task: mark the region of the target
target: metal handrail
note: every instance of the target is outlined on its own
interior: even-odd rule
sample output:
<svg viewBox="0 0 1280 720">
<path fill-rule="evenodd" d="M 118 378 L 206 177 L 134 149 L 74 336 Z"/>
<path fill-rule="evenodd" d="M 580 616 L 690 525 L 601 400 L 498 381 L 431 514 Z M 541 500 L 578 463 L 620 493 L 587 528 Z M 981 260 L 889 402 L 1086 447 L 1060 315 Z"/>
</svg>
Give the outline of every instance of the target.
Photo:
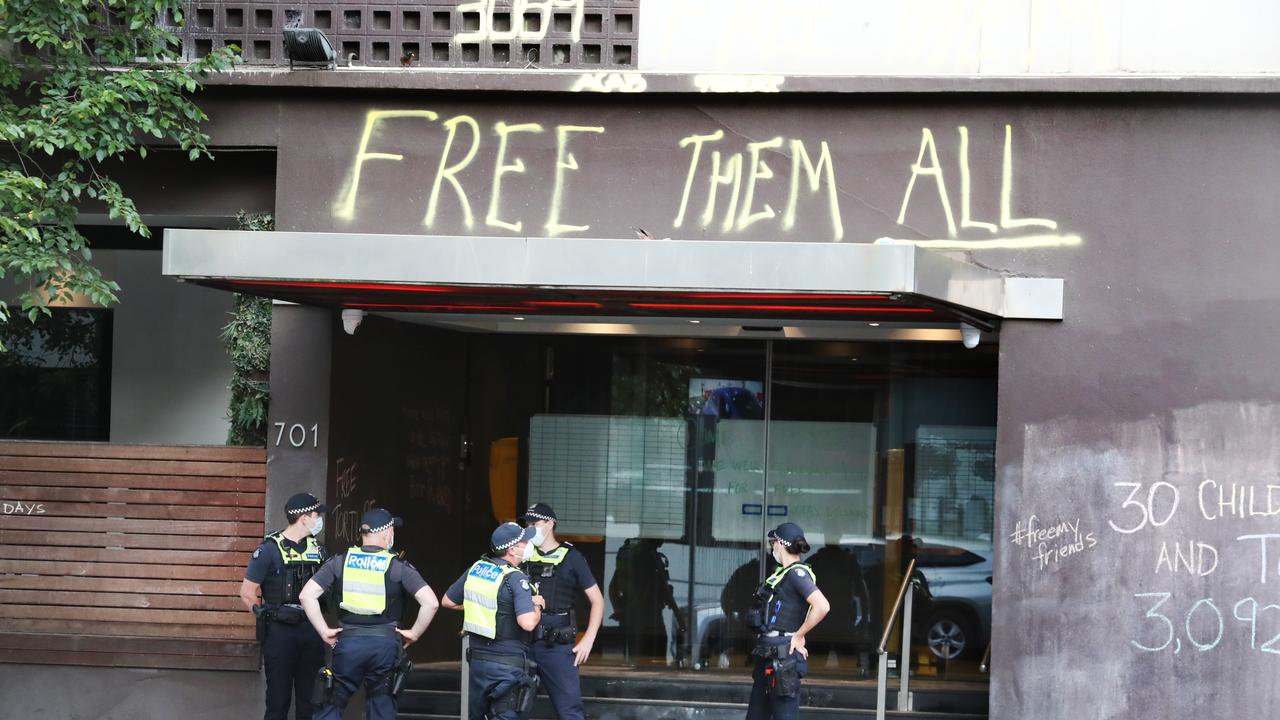
<svg viewBox="0 0 1280 720">
<path fill-rule="evenodd" d="M 988 672 L 991 652 L 991 644 L 989 642 L 979 666 L 979 671 L 983 673 Z"/>
<path fill-rule="evenodd" d="M 910 562 L 888 619 L 878 647 L 878 653 L 882 655 L 887 653 L 886 647 L 893 628 L 893 622 L 896 618 L 900 609 L 908 587 L 912 578 L 917 561 L 914 557 Z"/>
<path fill-rule="evenodd" d="M 916 565 L 914 557 L 909 564 L 893 606 L 885 624 L 885 628 L 878 646 L 878 661 L 877 704 L 876 714 L 877 720 L 884 720 L 886 711 L 886 696 L 888 679 L 887 668 L 888 659 L 886 647 L 900 609 L 903 611 L 903 628 L 901 662 L 899 670 L 900 682 L 897 711 L 909 711 L 912 705 L 909 689 L 910 643 L 910 628 L 913 600 L 914 595 L 908 595 Z"/>
</svg>

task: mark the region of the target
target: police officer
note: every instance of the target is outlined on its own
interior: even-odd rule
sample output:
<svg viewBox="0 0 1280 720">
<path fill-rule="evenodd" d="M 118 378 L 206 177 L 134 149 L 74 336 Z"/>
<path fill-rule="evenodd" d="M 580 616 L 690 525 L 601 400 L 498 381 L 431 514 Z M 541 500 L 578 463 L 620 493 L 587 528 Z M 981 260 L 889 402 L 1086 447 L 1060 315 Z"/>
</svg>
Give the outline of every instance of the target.
<svg viewBox="0 0 1280 720">
<path fill-rule="evenodd" d="M 756 605 L 747 615 L 757 634 L 752 690 L 746 720 L 796 720 L 800 701 L 800 680 L 807 672 L 807 651 L 804 637 L 829 613 L 829 602 L 817 587 L 812 568 L 799 561 L 810 549 L 802 529 L 794 523 L 786 522 L 768 533 L 769 550 L 779 567 L 756 592 Z"/>
<path fill-rule="evenodd" d="M 315 538 L 322 531 L 325 508 L 314 495 L 300 493 L 291 496 L 284 507 L 288 525 L 285 529 L 269 534 L 253 553 L 240 588 L 240 598 L 258 617 L 259 638 L 262 648 L 266 686 L 265 720 L 283 720 L 287 718 L 292 699 L 296 698 L 296 720 L 311 720 L 313 713 L 311 698 L 313 683 L 324 659 L 324 643 L 305 619 L 298 596 L 306 582 L 317 572 L 326 556 Z"/>
<path fill-rule="evenodd" d="M 463 630 L 470 635 L 469 666 L 469 720 L 523 720 L 537 687 L 536 670 L 529 658 L 529 633 L 538 626 L 544 604 L 543 598 L 533 596 L 528 578 L 517 566 L 531 557 L 534 547 L 530 542 L 537 531 L 512 523 L 503 523 L 491 535 L 490 554 L 479 559 L 450 586 L 440 601 L 445 608 L 460 609 L 464 612 Z"/>
<path fill-rule="evenodd" d="M 385 509 L 376 508 L 363 513 L 360 526 L 361 544 L 331 558 L 308 582 L 300 594 L 300 600 L 308 618 L 325 643 L 333 647 L 331 697 L 317 710 L 316 720 L 340 720 L 352 695 L 363 685 L 366 691 L 366 719 L 371 720 L 394 720 L 397 708 L 393 691 L 405 648 L 420 638 L 439 607 L 433 592 L 415 567 L 392 554 L 396 529 L 404 523 Z M 341 628 L 329 628 L 322 614 L 318 599 L 337 583 L 340 588 L 339 617 Z M 414 626 L 407 630 L 399 628 L 405 594 L 412 595 L 420 605 Z"/>
<path fill-rule="evenodd" d="M 559 720 L 583 720 L 584 715 L 578 669 L 588 658 L 603 619 L 604 598 L 581 552 L 568 543 L 558 541 L 555 534 L 557 519 L 554 510 L 548 504 L 538 503 L 531 506 L 521 518 L 536 534 L 530 541 L 535 547 L 532 557 L 522 566 L 536 592 L 547 602 L 542 618 L 532 637 L 531 655 L 537 665 L 539 678 L 552 702 Z M 590 606 L 588 622 L 581 642 L 577 641 L 576 603 L 579 593 L 585 593 Z"/>
</svg>

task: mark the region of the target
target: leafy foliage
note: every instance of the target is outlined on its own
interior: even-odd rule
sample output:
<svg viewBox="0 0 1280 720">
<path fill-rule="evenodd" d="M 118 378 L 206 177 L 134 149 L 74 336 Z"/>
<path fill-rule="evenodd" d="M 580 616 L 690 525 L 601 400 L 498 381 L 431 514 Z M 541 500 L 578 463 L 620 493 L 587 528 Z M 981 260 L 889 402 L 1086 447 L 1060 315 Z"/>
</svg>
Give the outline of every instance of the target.
<svg viewBox="0 0 1280 720">
<path fill-rule="evenodd" d="M 232 394 L 228 414 L 230 425 L 228 445 L 266 445 L 269 390 L 270 344 L 272 307 L 270 299 L 237 294 L 232 319 L 223 329 L 221 337 L 231 359 L 234 370 L 230 387 Z M 245 230 L 268 231 L 274 228 L 272 215 L 265 213 L 250 214 L 241 211 L 238 218 L 240 228 Z"/>
<path fill-rule="evenodd" d="M 203 76 L 231 66 L 234 48 L 224 48 L 188 64 L 180 63 L 180 40 L 166 23 L 181 24 L 183 0 L 0 0 L 0 279 L 10 277 L 26 288 L 16 300 L 32 322 L 52 304 L 80 295 L 103 307 L 115 301 L 119 286 L 93 267 L 91 250 L 74 225 L 80 203 L 95 200 L 132 231 L 147 238 L 149 233 L 132 201 L 104 169 L 103 162 L 147 157 L 148 147 L 177 146 L 193 160 L 209 154 L 198 124 L 207 118 L 191 98 Z M 9 321 L 9 306 L 0 299 L 0 323 Z"/>
</svg>

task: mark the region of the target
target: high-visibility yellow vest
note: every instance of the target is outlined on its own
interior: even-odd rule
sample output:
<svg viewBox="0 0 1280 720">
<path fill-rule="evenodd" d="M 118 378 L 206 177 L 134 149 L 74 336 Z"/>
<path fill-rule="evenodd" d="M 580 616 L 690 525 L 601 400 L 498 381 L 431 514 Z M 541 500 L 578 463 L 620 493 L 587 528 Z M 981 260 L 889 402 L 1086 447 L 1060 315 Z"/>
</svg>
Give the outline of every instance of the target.
<svg viewBox="0 0 1280 720">
<path fill-rule="evenodd" d="M 348 612 L 359 615 L 378 615 L 385 610 L 387 602 L 385 576 L 389 571 L 394 554 L 386 550 L 367 552 L 358 547 L 352 547 L 347 552 L 344 564 L 342 582 L 343 588 L 342 597 L 339 606 Z"/>
<path fill-rule="evenodd" d="M 464 615 L 463 630 L 490 639 L 495 639 L 497 635 L 497 617 L 498 595 L 507 575 L 518 570 L 510 565 L 496 563 L 486 559 L 482 559 L 473 564 L 468 572 L 463 589 L 464 601 L 463 605 Z"/>
<path fill-rule="evenodd" d="M 283 533 L 276 532 L 267 536 L 266 539 L 273 541 L 279 548 L 284 564 L 307 563 L 321 564 L 324 559 L 321 549 L 313 536 L 305 537 L 305 550 L 300 553 L 292 547 L 285 544 Z"/>
</svg>

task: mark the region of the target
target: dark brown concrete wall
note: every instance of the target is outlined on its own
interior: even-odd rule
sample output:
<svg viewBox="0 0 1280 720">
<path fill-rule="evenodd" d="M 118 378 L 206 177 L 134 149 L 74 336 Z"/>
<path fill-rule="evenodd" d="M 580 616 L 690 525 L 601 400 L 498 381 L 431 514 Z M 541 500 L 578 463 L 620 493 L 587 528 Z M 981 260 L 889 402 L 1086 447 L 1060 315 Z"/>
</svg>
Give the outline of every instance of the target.
<svg viewBox="0 0 1280 720">
<path fill-rule="evenodd" d="M 1280 614 L 1270 602 L 1280 578 L 1260 553 L 1280 504 L 1280 446 L 1280 380 L 1270 367 L 1280 350 L 1275 328 L 1280 250 L 1270 238 L 1280 219 L 1273 197 L 1280 180 L 1280 108 L 1267 98 L 1120 96 L 853 97 L 648 98 L 426 95 L 279 103 L 279 229 L 430 234 L 549 234 L 548 227 L 568 237 L 629 237 L 640 227 L 656 237 L 869 243 L 881 238 L 948 240 L 973 261 L 1015 274 L 1066 278 L 1066 319 L 1060 323 L 1007 322 L 1001 334 L 993 718 L 1263 717 L 1278 700 L 1270 641 L 1280 630 Z M 728 174 L 704 226 L 715 148 L 722 164 L 744 163 L 736 211 L 726 214 L 737 175 Z M 526 171 L 502 173 L 500 200 L 490 210 L 498 167 L 499 127 L 533 123 L 542 131 L 510 134 L 505 162 L 522 161 Z M 1255 486 L 1252 517 L 1223 518 L 1217 491 L 1230 485 Z M 829 149 L 835 193 L 820 170 L 815 193 L 795 139 L 817 166 L 824 141 Z M 693 135 L 720 132 L 724 138 L 704 149 L 690 180 Z M 968 214 L 965 206 L 960 126 L 968 134 Z M 1194 574 L 1179 564 L 1175 543 L 1195 551 Z M 749 142 L 783 141 L 757 151 L 769 169 L 753 163 Z M 1030 522 L 1037 528 L 1062 527 L 1062 535 L 1026 534 Z M 991 249 L 1009 240 L 1040 245 L 1029 249 Z M 753 166 L 758 176 L 748 210 L 745 195 Z M 439 169 L 455 166 L 459 191 Z M 270 134 L 259 113 L 254 132 Z M 784 222 L 794 194 L 795 222 Z M 1268 540 L 1269 564 L 1280 549 Z"/>
</svg>

